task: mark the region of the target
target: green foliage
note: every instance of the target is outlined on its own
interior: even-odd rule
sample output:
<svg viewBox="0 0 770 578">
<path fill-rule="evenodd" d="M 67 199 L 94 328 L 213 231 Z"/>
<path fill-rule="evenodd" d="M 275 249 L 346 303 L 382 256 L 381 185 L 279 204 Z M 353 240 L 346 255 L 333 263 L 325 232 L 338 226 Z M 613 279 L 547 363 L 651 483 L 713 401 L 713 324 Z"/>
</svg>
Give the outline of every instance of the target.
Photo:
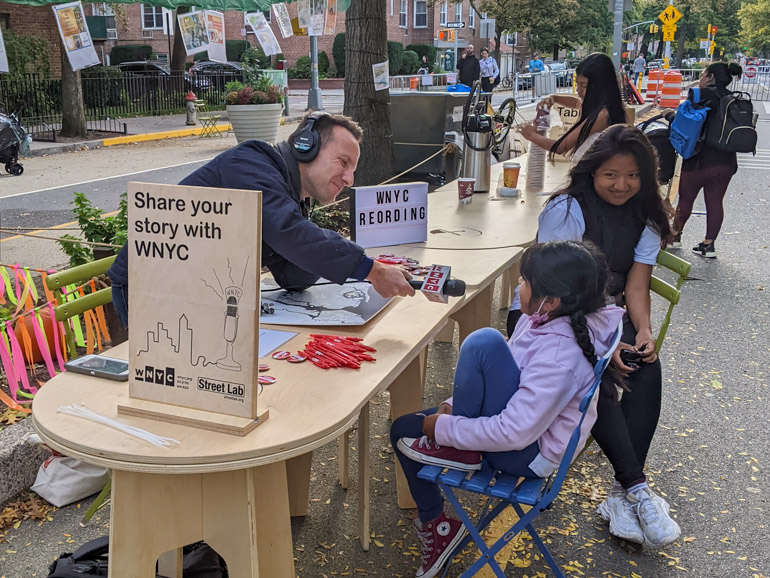
<svg viewBox="0 0 770 578">
<path fill-rule="evenodd" d="M 307 79 L 311 78 L 311 62 L 309 56 L 303 56 L 298 59 L 294 68 L 289 68 L 287 73 L 289 78 L 296 79 Z"/>
<path fill-rule="evenodd" d="M 338 77 L 345 77 L 345 33 L 338 33 L 335 37 L 332 50 L 334 62 Z"/>
<path fill-rule="evenodd" d="M 247 41 L 238 39 L 238 40 L 225 40 L 226 57 L 228 61 L 233 61 L 240 62 L 243 54 L 249 47 L 248 43 Z"/>
<path fill-rule="evenodd" d="M 403 58 L 404 50 L 403 46 L 400 42 L 392 41 L 387 41 L 387 48 L 390 74 L 395 75 L 400 71 L 403 63 Z"/>
<path fill-rule="evenodd" d="M 283 103 L 284 94 L 280 86 L 274 85 L 268 76 L 260 75 L 253 82 L 246 84 L 241 83 L 237 81 L 233 81 L 226 84 L 225 89 L 226 94 L 225 101 L 227 105 L 270 104 Z"/>
<path fill-rule="evenodd" d="M 46 78 L 50 76 L 50 69 L 47 46 L 44 40 L 36 36 L 27 37 L 17 34 L 10 30 L 4 30 L 3 33 L 10 73 L 6 78 L 17 79 L 28 73 L 37 73 Z"/>
<path fill-rule="evenodd" d="M 752 56 L 767 54 L 770 50 L 770 0 L 757 0 L 756 2 L 748 3 L 744 3 L 738 12 L 742 28 L 740 36 L 741 41 L 745 47 L 747 53 Z"/>
<path fill-rule="evenodd" d="M 111 244 L 123 246 L 127 240 L 127 193 L 122 194 L 117 214 L 106 217 L 102 216 L 102 211 L 91 203 L 84 194 L 75 192 L 75 198 L 72 203 L 74 207 L 73 212 L 80 228 L 84 239 L 90 242 Z M 76 243 L 57 241 L 63 252 L 69 256 L 71 268 L 94 260 L 93 249 L 89 246 Z M 69 235 L 62 235 L 63 239 L 77 240 L 76 237 Z"/>
<path fill-rule="evenodd" d="M 413 51 L 417 53 L 418 57 L 418 61 L 421 61 L 423 56 L 427 56 L 428 61 L 431 65 L 435 62 L 436 58 L 436 49 L 434 46 L 427 44 L 411 44 L 406 47 L 406 51 Z"/>
<path fill-rule="evenodd" d="M 318 54 L 318 68 L 319 76 L 324 76 L 325 78 L 328 74 L 330 63 L 329 57 L 325 51 L 320 51 Z"/>
<path fill-rule="evenodd" d="M 209 60 L 208 53 L 208 51 L 204 51 L 194 55 L 193 60 L 195 62 L 200 62 L 204 61 Z"/>
<path fill-rule="evenodd" d="M 263 69 L 270 68 L 271 60 L 269 56 L 266 56 L 262 48 L 258 46 L 259 47 L 251 47 L 244 51 L 240 60 L 243 65 L 252 67 L 258 69 Z"/>
<path fill-rule="evenodd" d="M 126 45 L 118 45 L 113 47 L 110 53 L 110 64 L 115 65 L 125 62 L 148 60 L 152 54 L 152 48 L 150 45 L 140 44 L 128 44 Z"/>
<path fill-rule="evenodd" d="M 420 58 L 416 52 L 411 50 L 406 50 L 403 54 L 402 67 L 401 65 L 400 74 L 407 75 L 414 74 L 419 66 Z"/>
</svg>

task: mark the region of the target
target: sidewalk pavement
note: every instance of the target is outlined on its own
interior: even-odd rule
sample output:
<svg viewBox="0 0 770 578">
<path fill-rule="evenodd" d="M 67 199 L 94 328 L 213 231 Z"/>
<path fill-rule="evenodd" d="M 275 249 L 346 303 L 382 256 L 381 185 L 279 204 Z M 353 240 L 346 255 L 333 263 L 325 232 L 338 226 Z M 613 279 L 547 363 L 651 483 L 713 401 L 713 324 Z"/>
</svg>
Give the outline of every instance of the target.
<svg viewBox="0 0 770 578">
<path fill-rule="evenodd" d="M 127 134 L 103 139 L 85 139 L 73 142 L 55 142 L 33 141 L 31 147 L 32 157 L 82 150 L 86 147 L 90 149 L 131 143 L 199 135 L 203 129 L 200 125 L 190 126 L 186 125 L 186 114 L 176 114 L 172 115 L 153 116 L 119 119 L 127 125 Z M 289 91 L 289 114 L 284 117 L 283 123 L 290 123 L 298 121 L 304 116 L 307 104 L 307 91 Z M 324 90 L 323 95 L 323 107 L 327 112 L 341 113 L 343 108 L 344 90 Z M 216 127 L 219 132 L 227 132 L 232 130 L 226 111 L 216 111 L 222 115 Z"/>
</svg>

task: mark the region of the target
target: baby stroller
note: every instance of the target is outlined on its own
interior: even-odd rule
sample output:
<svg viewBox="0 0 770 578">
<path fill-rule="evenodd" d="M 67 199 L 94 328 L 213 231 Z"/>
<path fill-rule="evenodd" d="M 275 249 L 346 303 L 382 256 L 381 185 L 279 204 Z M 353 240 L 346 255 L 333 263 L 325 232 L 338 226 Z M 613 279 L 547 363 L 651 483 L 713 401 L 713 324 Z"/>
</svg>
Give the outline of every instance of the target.
<svg viewBox="0 0 770 578">
<path fill-rule="evenodd" d="M 24 172 L 23 166 L 18 161 L 19 156 L 29 156 L 30 152 L 30 144 L 32 139 L 20 122 L 15 113 L 5 114 L 0 111 L 0 163 L 4 164 L 5 169 L 10 175 L 19 176 Z"/>
<path fill-rule="evenodd" d="M 637 125 L 637 128 L 645 134 L 657 153 L 659 166 L 658 181 L 660 185 L 664 185 L 669 184 L 675 173 L 676 169 L 677 154 L 670 142 L 669 138 L 670 130 L 670 120 L 663 115 L 657 115 Z"/>
</svg>

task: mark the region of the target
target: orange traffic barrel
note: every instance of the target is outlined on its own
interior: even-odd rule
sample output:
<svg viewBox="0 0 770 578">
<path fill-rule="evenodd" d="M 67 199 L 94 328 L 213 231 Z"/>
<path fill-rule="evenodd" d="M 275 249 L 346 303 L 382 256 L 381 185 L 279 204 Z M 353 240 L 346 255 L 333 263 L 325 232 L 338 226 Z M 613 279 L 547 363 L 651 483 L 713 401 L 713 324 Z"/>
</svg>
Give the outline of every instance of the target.
<svg viewBox="0 0 770 578">
<path fill-rule="evenodd" d="M 663 81 L 659 106 L 663 108 L 677 108 L 681 100 L 682 80 L 682 76 L 680 72 L 676 70 L 668 70 L 663 76 Z"/>
<path fill-rule="evenodd" d="M 410 77 L 410 89 L 413 90 L 417 90 L 419 86 L 420 77 Z"/>
<path fill-rule="evenodd" d="M 655 102 L 657 97 L 660 95 L 662 87 L 663 73 L 661 69 L 651 69 L 649 72 L 645 98 L 645 102 Z"/>
</svg>

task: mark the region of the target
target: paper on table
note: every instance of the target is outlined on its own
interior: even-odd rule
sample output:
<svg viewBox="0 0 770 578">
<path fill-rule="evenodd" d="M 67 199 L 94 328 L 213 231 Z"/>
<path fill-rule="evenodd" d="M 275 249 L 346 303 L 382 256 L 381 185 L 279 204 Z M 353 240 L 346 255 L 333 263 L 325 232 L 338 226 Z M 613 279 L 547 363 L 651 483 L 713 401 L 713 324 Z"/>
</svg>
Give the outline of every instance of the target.
<svg viewBox="0 0 770 578">
<path fill-rule="evenodd" d="M 262 358 L 267 357 L 272 351 L 288 341 L 298 333 L 276 330 L 260 329 L 259 334 L 259 357 Z"/>
</svg>

